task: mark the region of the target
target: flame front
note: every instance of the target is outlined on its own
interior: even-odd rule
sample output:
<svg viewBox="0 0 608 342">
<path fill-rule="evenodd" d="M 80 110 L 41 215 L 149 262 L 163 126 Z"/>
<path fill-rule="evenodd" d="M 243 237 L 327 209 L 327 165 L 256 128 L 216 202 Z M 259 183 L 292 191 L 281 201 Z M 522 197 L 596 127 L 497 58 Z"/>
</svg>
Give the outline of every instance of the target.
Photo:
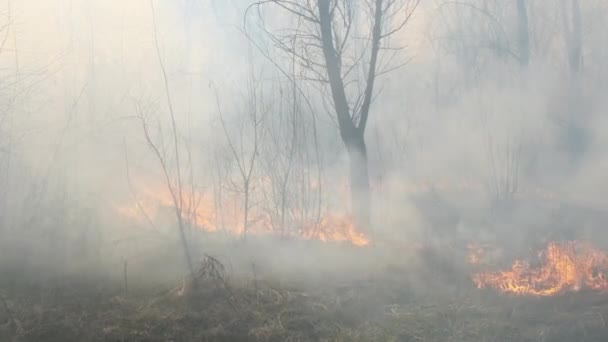
<svg viewBox="0 0 608 342">
<path fill-rule="evenodd" d="M 370 242 L 367 236 L 357 229 L 351 216 L 332 212 L 326 212 L 314 220 L 304 221 L 300 220 L 297 229 L 291 229 L 287 232 L 279 232 L 273 228 L 272 221 L 268 214 L 260 210 L 250 210 L 247 221 L 247 227 L 248 234 L 277 234 L 310 240 L 315 240 L 325 242 L 346 242 L 359 247 L 367 246 Z M 244 220 L 243 210 L 239 202 L 238 196 L 231 196 L 224 194 L 221 203 L 207 194 L 187 191 L 182 194 L 182 216 L 185 222 L 192 226 L 207 232 L 223 232 L 236 236 L 243 234 Z M 173 210 L 175 207 L 173 199 L 170 193 L 160 187 L 145 187 L 139 191 L 139 199 L 134 203 L 126 205 L 117 205 L 116 210 L 124 217 L 143 222 L 155 219 L 161 210 Z M 302 216 L 302 213 L 295 213 L 296 216 Z"/>
<path fill-rule="evenodd" d="M 564 243 L 550 242 L 545 249 L 538 255 L 540 263 L 539 267 L 533 267 L 528 261 L 516 260 L 510 270 L 498 272 L 484 272 L 475 274 L 472 279 L 478 288 L 492 288 L 504 293 L 524 295 L 550 296 L 569 291 L 578 291 L 582 289 L 588 289 L 602 291 L 608 291 L 608 255 L 586 243 L 574 241 Z"/>
<path fill-rule="evenodd" d="M 308 239 L 320 240 L 325 242 L 336 241 L 342 241 L 349 242 L 356 246 L 362 247 L 369 244 L 369 240 L 364 234 L 357 230 L 353 219 L 349 216 L 343 216 L 331 214 L 326 214 L 322 216 L 318 225 L 309 227 L 304 230 L 304 237 Z"/>
</svg>

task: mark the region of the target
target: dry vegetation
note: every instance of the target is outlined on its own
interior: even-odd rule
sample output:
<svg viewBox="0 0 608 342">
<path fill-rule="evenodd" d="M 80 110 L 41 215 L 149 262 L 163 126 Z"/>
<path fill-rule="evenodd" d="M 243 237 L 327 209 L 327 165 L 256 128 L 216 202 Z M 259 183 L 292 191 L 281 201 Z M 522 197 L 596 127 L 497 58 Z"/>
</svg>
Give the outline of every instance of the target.
<svg viewBox="0 0 608 342">
<path fill-rule="evenodd" d="M 608 246 L 605 173 L 608 150 L 605 92 L 608 79 L 607 0 L 423 0 L 240 0 L 226 1 L 98 0 L 9 0 L 0 5 L 0 341 L 488 341 L 608 341 Z M 546 246 L 554 246 L 553 268 L 527 263 Z M 561 277 L 569 280 L 542 293 L 529 288 Z M 574 250 L 579 242 L 595 246 L 581 263 Z M 518 292 L 518 296 L 501 293 L 505 273 Z M 468 246 L 478 247 L 474 262 L 467 263 Z M 584 279 L 600 284 L 591 291 Z M 509 273 L 511 265 L 526 265 Z M 543 282 L 529 280 L 538 274 Z"/>
<path fill-rule="evenodd" d="M 549 298 L 515 297 L 474 289 L 471 283 L 432 271 L 425 277 L 416 276 L 417 282 L 412 280 L 412 269 L 403 267 L 384 267 L 362 278 L 345 281 L 328 277 L 323 281 L 289 281 L 227 272 L 213 259 L 206 259 L 201 265 L 195 281 L 174 282 L 174 286 L 140 282 L 131 284 L 127 293 L 123 281 L 94 276 L 64 277 L 43 283 L 32 281 L 21 276 L 3 277 L 1 282 L 0 339 L 10 341 L 349 341 L 604 341 L 608 333 L 608 300 L 605 295 L 594 293 L 569 293 Z M 452 278 L 452 286 L 446 283 Z"/>
</svg>

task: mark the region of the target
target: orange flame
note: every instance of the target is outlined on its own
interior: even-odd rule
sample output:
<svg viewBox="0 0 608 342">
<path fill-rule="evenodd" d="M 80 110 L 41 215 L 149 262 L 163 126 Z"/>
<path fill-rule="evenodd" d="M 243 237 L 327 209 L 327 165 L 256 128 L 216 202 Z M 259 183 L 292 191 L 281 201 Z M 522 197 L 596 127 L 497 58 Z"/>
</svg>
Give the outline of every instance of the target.
<svg viewBox="0 0 608 342">
<path fill-rule="evenodd" d="M 369 244 L 369 239 L 362 233 L 358 231 L 352 218 L 347 216 L 341 216 L 329 213 L 326 213 L 321 219 L 318 225 L 304 231 L 304 237 L 308 239 L 318 240 L 325 242 L 349 242 L 355 246 L 362 247 Z"/>
<path fill-rule="evenodd" d="M 469 244 L 467 247 L 469 251 L 467 258 L 468 263 L 472 265 L 479 265 L 483 263 L 485 254 L 486 252 L 486 248 L 489 246 L 474 244 Z"/>
<path fill-rule="evenodd" d="M 548 243 L 546 249 L 540 252 L 538 256 L 541 263 L 539 267 L 533 267 L 528 261 L 516 260 L 510 270 L 498 272 L 484 272 L 473 275 L 473 280 L 478 288 L 492 288 L 504 293 L 523 295 L 550 296 L 570 291 L 578 291 L 582 289 L 588 289 L 602 291 L 608 291 L 608 255 L 586 243 L 574 241 L 564 243 L 552 242 Z"/>
<path fill-rule="evenodd" d="M 221 204 L 217 204 L 211 196 L 204 194 L 194 194 L 190 191 L 186 191 L 182 196 L 182 217 L 188 224 L 208 232 L 224 232 L 237 236 L 243 234 L 243 211 L 236 195 L 224 194 Z M 350 216 L 328 212 L 319 217 L 318 222 L 303 224 L 295 234 L 298 238 L 328 242 L 346 242 L 359 247 L 367 246 L 370 242 L 366 235 L 359 231 Z M 170 193 L 162 188 L 157 189 L 148 187 L 140 191 L 140 198 L 134 203 L 127 205 L 119 205 L 115 208 L 119 214 L 130 219 L 143 222 L 149 219 L 154 220 L 162 209 L 174 210 L 175 206 L 173 199 Z M 248 234 L 270 234 L 274 232 L 271 220 L 266 213 L 260 210 L 251 210 L 248 219 Z M 294 235 L 292 230 L 289 235 Z"/>
</svg>

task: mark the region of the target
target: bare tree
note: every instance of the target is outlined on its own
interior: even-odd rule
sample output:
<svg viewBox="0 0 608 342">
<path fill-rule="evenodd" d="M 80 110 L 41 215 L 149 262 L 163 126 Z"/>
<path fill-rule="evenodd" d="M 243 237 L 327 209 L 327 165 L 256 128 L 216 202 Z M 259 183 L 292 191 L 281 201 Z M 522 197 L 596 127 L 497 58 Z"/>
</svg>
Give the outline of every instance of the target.
<svg viewBox="0 0 608 342">
<path fill-rule="evenodd" d="M 155 48 L 163 82 L 163 88 L 170 121 L 170 144 L 173 148 L 171 153 L 165 150 L 166 147 L 163 136 L 162 129 L 159 124 L 158 131 L 161 139 L 160 143 L 155 140 L 151 131 L 147 116 L 152 108 L 144 108 L 140 105 L 136 106 L 137 113 L 147 145 L 153 153 L 159 164 L 165 179 L 165 183 L 172 200 L 174 212 L 178 225 L 180 239 L 184 253 L 188 270 L 193 281 L 195 281 L 194 272 L 194 266 L 186 235 L 186 231 L 192 221 L 191 219 L 195 214 L 196 209 L 192 201 L 188 203 L 189 197 L 185 196 L 185 184 L 183 178 L 184 170 L 186 166 L 181 159 L 180 149 L 182 145 L 181 143 L 176 121 L 176 116 L 170 91 L 169 80 L 164 62 L 161 55 L 161 51 L 157 28 L 156 17 L 153 1 L 151 0 L 150 4 L 152 12 Z"/>
<path fill-rule="evenodd" d="M 269 182 L 269 187 L 263 187 L 264 195 L 270 208 L 267 208 L 274 229 L 279 232 L 282 238 L 286 238 L 286 222 L 290 199 L 289 193 L 296 156 L 296 150 L 299 139 L 300 131 L 299 126 L 300 116 L 295 86 L 292 91 L 283 89 L 283 85 L 279 84 L 278 94 L 279 98 L 272 115 L 264 126 L 267 133 L 265 134 L 266 140 L 261 151 L 264 157 L 262 159 L 264 170 Z"/>
<path fill-rule="evenodd" d="M 484 123 L 485 128 L 484 147 L 489 170 L 488 174 L 487 185 L 489 190 L 497 204 L 509 204 L 518 192 L 519 188 L 523 146 L 519 137 L 513 138 L 509 137 L 505 142 L 501 143 L 496 141 L 486 124 Z"/>
<path fill-rule="evenodd" d="M 243 195 L 243 218 L 242 237 L 246 240 L 250 222 L 250 210 L 253 203 L 252 192 L 254 185 L 255 175 L 255 171 L 257 167 L 257 158 L 259 153 L 262 129 L 262 124 L 264 117 L 269 110 L 264 100 L 264 96 L 262 88 L 263 84 L 255 73 L 253 66 L 253 62 L 250 55 L 249 62 L 249 77 L 247 83 L 246 103 L 242 113 L 237 114 L 239 132 L 238 137 L 233 137 L 230 130 L 220 103 L 219 95 L 216 88 L 215 91 L 217 107 L 220 121 L 224 134 L 238 171 L 240 184 L 232 188 Z M 252 136 L 247 136 L 249 132 Z"/>
<path fill-rule="evenodd" d="M 421 0 L 372 0 L 357 2 L 346 0 L 298 0 L 294 1 L 274 0 L 265 0 L 254 3 L 258 7 L 270 3 L 296 19 L 294 27 L 274 33 L 261 25 L 278 49 L 296 57 L 300 66 L 308 70 L 307 80 L 329 85 L 331 109 L 337 122 L 341 138 L 345 145 L 350 159 L 351 206 L 359 225 L 369 228 L 370 222 L 370 191 L 365 133 L 375 92 L 375 84 L 378 77 L 405 64 L 395 62 L 402 47 L 391 46 L 390 38 L 402 30 L 410 20 Z M 299 49 L 285 42 L 298 41 Z"/>
<path fill-rule="evenodd" d="M 187 266 L 190 274 L 193 274 L 194 267 L 186 235 L 186 231 L 192 221 L 188 219 L 192 216 L 191 210 L 195 209 L 186 204 L 184 196 L 184 185 L 179 178 L 176 180 L 174 174 L 178 172 L 183 166 L 177 162 L 173 163 L 171 154 L 165 150 L 164 142 L 162 138 L 163 134 L 159 126 L 158 130 L 161 142 L 156 142 L 153 134 L 150 129 L 149 116 L 151 110 L 143 108 L 140 104 L 136 106 L 138 119 L 139 118 L 146 142 L 153 154 L 159 165 L 165 180 L 165 185 L 171 197 L 172 205 L 178 226 L 180 239 L 183 248 Z M 179 143 L 176 137 L 172 143 Z"/>
<path fill-rule="evenodd" d="M 582 53 L 582 21 L 580 4 L 578 0 L 563 0 L 560 2 L 561 8 L 561 14 L 564 33 L 567 63 L 567 70 L 571 79 L 566 85 L 563 106 L 559 109 L 566 110 L 556 117 L 561 137 L 561 144 L 569 158 L 576 160 L 580 157 L 588 146 L 589 142 L 589 132 L 588 121 L 590 113 L 586 105 L 585 96 L 582 86 L 582 82 L 581 71 L 583 62 Z M 572 163 L 573 166 L 579 163 Z"/>
<path fill-rule="evenodd" d="M 227 233 L 226 221 L 225 198 L 225 189 L 228 187 L 229 183 L 228 179 L 233 162 L 231 152 L 225 152 L 223 148 L 224 146 L 219 147 L 221 148 L 216 148 L 213 154 L 213 158 L 212 163 L 215 167 L 212 173 L 213 182 L 214 212 L 215 220 L 214 225 L 223 232 Z"/>
</svg>

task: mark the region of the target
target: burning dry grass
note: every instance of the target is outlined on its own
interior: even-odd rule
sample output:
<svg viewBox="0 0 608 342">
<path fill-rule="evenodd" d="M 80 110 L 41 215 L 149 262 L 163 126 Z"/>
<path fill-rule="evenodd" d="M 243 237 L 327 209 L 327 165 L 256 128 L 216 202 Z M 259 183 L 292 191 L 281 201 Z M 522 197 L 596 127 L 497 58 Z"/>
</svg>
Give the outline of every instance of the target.
<svg viewBox="0 0 608 342">
<path fill-rule="evenodd" d="M 327 242 L 346 242 L 358 247 L 363 247 L 370 244 L 370 240 L 354 223 L 354 219 L 343 210 L 327 211 L 319 212 L 316 217 L 309 217 L 300 207 L 296 210 L 286 210 L 285 215 L 292 225 L 299 228 L 286 232 L 280 227 L 276 227 L 268 211 L 250 208 L 249 217 L 247 221 L 247 233 L 257 235 L 274 235 L 299 239 Z M 207 193 L 201 193 L 194 191 L 184 191 L 182 202 L 183 219 L 186 224 L 205 232 L 222 232 L 236 237 L 244 235 L 244 213 L 238 194 L 224 195 L 223 201 L 219 204 Z M 144 224 L 148 224 L 154 220 L 158 220 L 162 212 L 171 212 L 176 207 L 171 194 L 161 186 L 154 187 L 144 187 L 139 196 L 134 202 L 116 206 L 115 210 L 123 217 Z"/>
<path fill-rule="evenodd" d="M 577 293 L 545 298 L 526 298 L 508 297 L 472 288 L 446 293 L 439 291 L 440 284 L 428 284 L 426 292 L 415 291 L 405 279 L 406 269 L 395 269 L 379 272 L 372 278 L 347 283 L 327 282 L 313 286 L 224 274 L 211 263 L 202 265 L 196 288 L 186 296 L 176 296 L 170 291 L 151 291 L 149 284 L 127 294 L 119 287 L 95 280 L 63 279 L 61 285 L 6 291 L 3 297 L 6 304 L 0 310 L 0 340 L 5 341 L 317 341 L 566 341 L 605 341 L 608 336 L 608 298 L 596 293 Z"/>
<path fill-rule="evenodd" d="M 604 292 L 608 291 L 608 254 L 591 246 L 591 244 L 578 241 L 570 241 L 565 243 L 549 242 L 546 248 L 538 253 L 538 265 L 533 266 L 528 260 L 516 260 L 510 270 L 495 272 L 481 272 L 474 275 L 473 280 L 478 288 L 493 288 L 505 293 L 521 295 L 551 296 L 568 291 L 578 291 L 586 289 Z M 483 253 L 480 248 L 472 248 L 468 261 L 474 264 L 478 264 Z"/>
</svg>

